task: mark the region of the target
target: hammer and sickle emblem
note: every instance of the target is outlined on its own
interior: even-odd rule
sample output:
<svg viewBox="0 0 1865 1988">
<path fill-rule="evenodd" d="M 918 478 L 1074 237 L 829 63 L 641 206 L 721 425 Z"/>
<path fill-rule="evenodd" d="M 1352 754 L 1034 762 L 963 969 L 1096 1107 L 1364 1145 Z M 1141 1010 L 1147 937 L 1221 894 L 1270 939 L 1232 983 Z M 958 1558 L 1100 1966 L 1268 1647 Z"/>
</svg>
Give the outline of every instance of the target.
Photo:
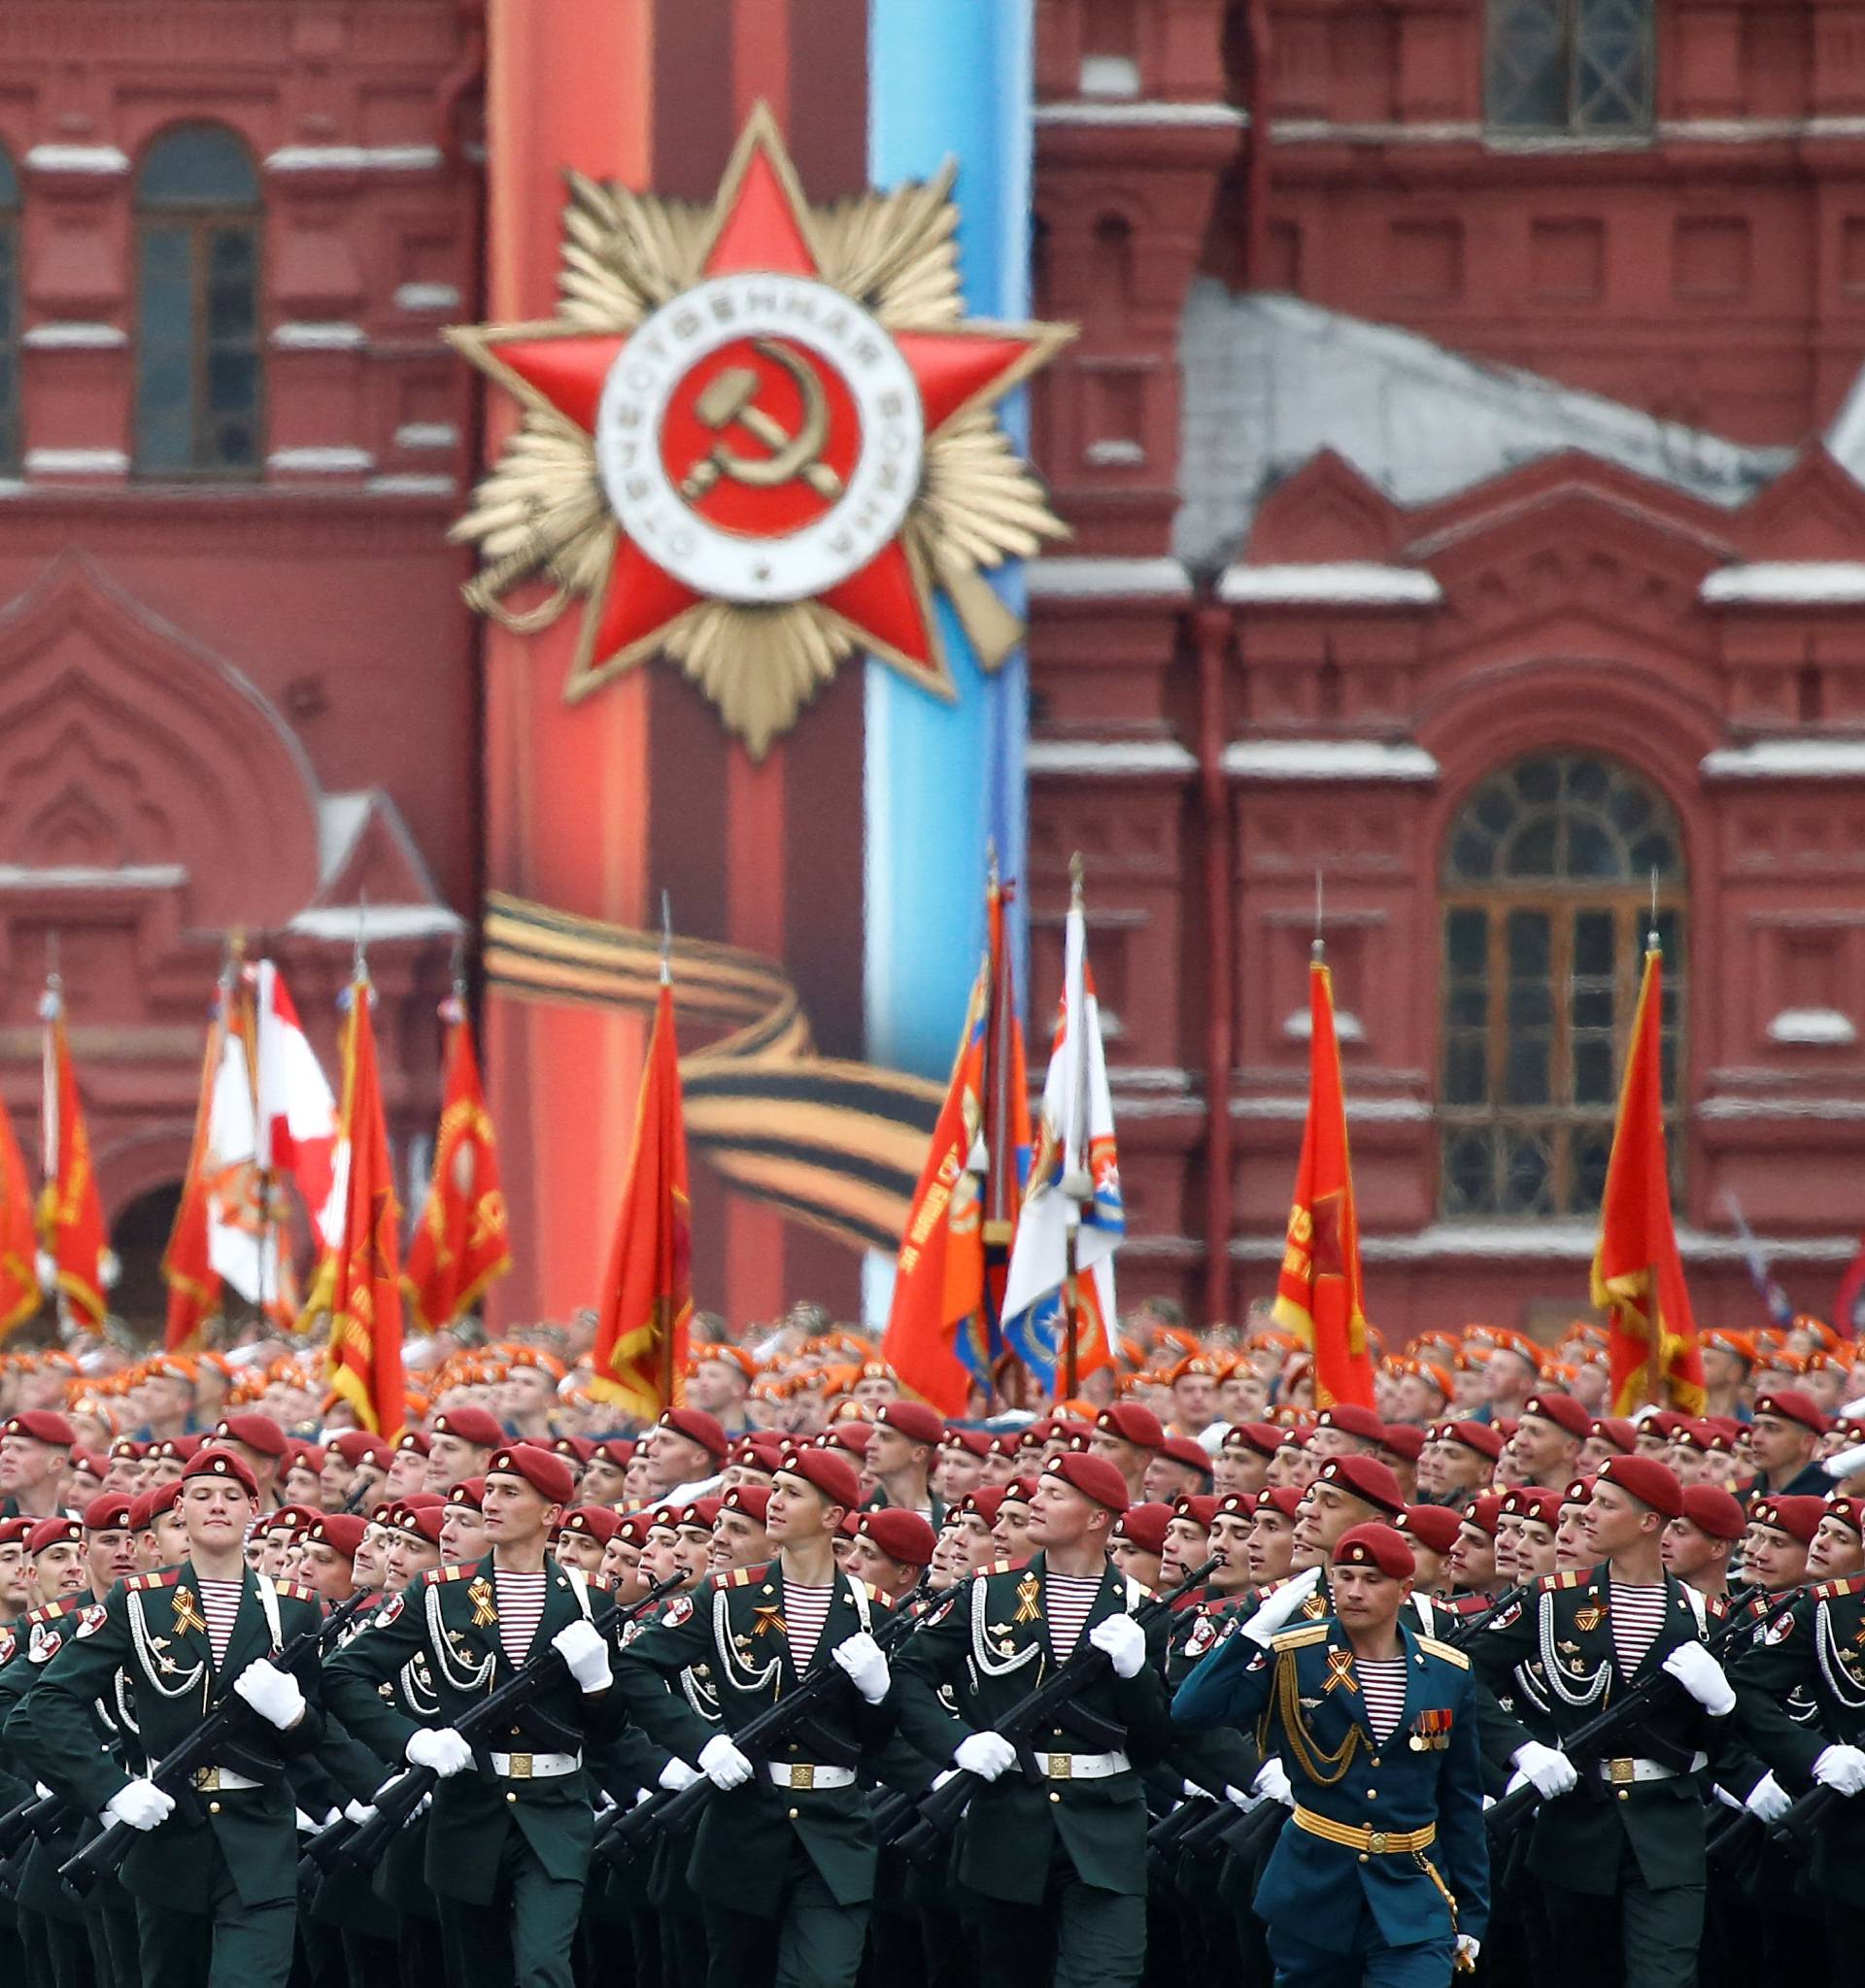
<svg viewBox="0 0 1865 1988">
<path fill-rule="evenodd" d="M 752 348 L 788 373 L 797 383 L 803 402 L 801 421 L 794 435 L 756 402 L 761 376 L 751 367 L 729 367 L 711 381 L 695 401 L 695 413 L 701 423 L 721 436 L 708 455 L 694 464 L 681 485 L 682 494 L 692 502 L 700 499 L 724 477 L 756 489 L 777 489 L 800 476 L 821 497 L 832 500 L 842 492 L 842 479 L 821 456 L 829 433 L 829 410 L 823 384 L 813 367 L 784 345 L 769 339 L 757 339 Z M 735 424 L 770 449 L 767 456 L 746 456 L 731 451 L 723 435 Z"/>
</svg>

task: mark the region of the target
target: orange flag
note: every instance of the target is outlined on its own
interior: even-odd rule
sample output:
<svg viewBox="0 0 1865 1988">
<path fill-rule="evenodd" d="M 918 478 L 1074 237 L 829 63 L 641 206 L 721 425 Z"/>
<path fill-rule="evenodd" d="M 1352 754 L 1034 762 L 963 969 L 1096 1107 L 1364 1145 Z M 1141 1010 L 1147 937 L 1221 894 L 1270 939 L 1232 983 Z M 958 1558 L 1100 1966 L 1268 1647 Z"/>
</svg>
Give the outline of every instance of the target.
<svg viewBox="0 0 1865 1988">
<path fill-rule="evenodd" d="M 693 1306 L 691 1281 L 691 1215 L 682 1097 L 670 984 L 664 971 L 638 1100 L 633 1141 L 602 1297 L 593 1357 L 593 1393 L 645 1421 L 677 1402 L 687 1356 L 687 1329 Z"/>
<path fill-rule="evenodd" d="M 1355 1205 L 1330 970 L 1321 958 L 1318 940 L 1310 969 L 1310 1072 L 1308 1109 L 1273 1311 L 1276 1325 L 1300 1336 L 1312 1351 L 1314 1405 L 1319 1409 L 1343 1402 L 1373 1405 L 1373 1372 L 1368 1346 Z"/>
<path fill-rule="evenodd" d="M 1654 942 L 1647 952 L 1605 1187 L 1600 1240 L 1591 1269 L 1591 1301 L 1608 1312 L 1612 1413 L 1622 1416 L 1669 1392 L 1670 1405 L 1687 1414 L 1702 1415 L 1706 1402 L 1701 1355 L 1674 1228 L 1663 1110 L 1661 1045 L 1661 955 Z"/>
<path fill-rule="evenodd" d="M 23 1157 L 4 1103 L 0 1101 L 0 1339 L 37 1312 L 43 1297 L 36 1271 L 37 1237 L 35 1228 L 33 1197 Z"/>
<path fill-rule="evenodd" d="M 192 1352 L 200 1349 L 207 1326 L 221 1308 L 222 1280 L 211 1262 L 210 1218 L 214 1185 L 206 1176 L 214 1099 L 224 1050 L 224 1006 L 228 986 L 223 980 L 209 1028 L 196 1119 L 186 1176 L 161 1267 L 168 1295 L 164 1346 L 170 1352 Z"/>
<path fill-rule="evenodd" d="M 69 1051 L 63 996 L 54 975 L 40 1007 L 46 1029 L 44 1044 L 44 1184 L 39 1212 L 40 1245 L 51 1261 L 55 1285 L 72 1316 L 92 1331 L 101 1330 L 108 1309 L 104 1292 L 104 1266 L 108 1252 L 107 1230 L 91 1161 L 89 1141 Z"/>
<path fill-rule="evenodd" d="M 402 1282 L 417 1325 L 435 1331 L 472 1308 L 492 1282 L 511 1269 L 506 1205 L 500 1188 L 494 1131 L 485 1102 L 471 1027 L 457 996 L 446 1005 L 452 1026 L 443 1103 L 428 1194 L 410 1246 Z"/>
<path fill-rule="evenodd" d="M 401 1294 L 398 1270 L 398 1212 L 385 1123 L 367 980 L 359 971 L 350 990 L 351 1007 L 346 1033 L 341 1149 L 347 1154 L 347 1178 L 342 1184 L 342 1226 L 326 1262 L 331 1318 L 327 1371 L 330 1387 L 352 1403 L 365 1429 L 388 1437 L 399 1432 L 404 1420 Z"/>
</svg>

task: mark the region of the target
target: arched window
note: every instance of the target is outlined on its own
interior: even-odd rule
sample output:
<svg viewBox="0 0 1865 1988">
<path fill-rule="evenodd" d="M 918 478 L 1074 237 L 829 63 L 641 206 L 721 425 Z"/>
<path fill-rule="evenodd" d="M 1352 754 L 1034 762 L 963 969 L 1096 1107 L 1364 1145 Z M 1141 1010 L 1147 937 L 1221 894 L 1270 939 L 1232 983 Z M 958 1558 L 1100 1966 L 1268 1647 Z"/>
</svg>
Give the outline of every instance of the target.
<svg viewBox="0 0 1865 1988">
<path fill-rule="evenodd" d="M 1676 1109 L 1684 1007 L 1684 857 L 1678 822 L 1662 796 L 1616 761 L 1579 753 L 1530 756 L 1480 784 L 1450 826 L 1442 872 L 1442 1055 L 1440 1091 L 1441 1209 L 1447 1218 L 1578 1215 L 1597 1209 L 1602 1197 L 1624 1052 L 1637 998 L 1655 873 L 1658 893 L 1656 927 L 1664 950 L 1663 1073 L 1667 1111 Z"/>
<path fill-rule="evenodd" d="M 150 145 L 137 176 L 138 298 L 136 374 L 136 470 L 145 476 L 235 478 L 258 475 L 262 466 L 259 257 L 262 219 L 258 179 L 251 157 L 237 136 L 217 125 L 195 124 L 172 128 Z"/>
<path fill-rule="evenodd" d="M 1602 135 L 1648 129 L 1652 120 L 1655 26 L 1653 0 L 1487 0 L 1486 103 L 1489 124 L 1505 130 Z"/>
<path fill-rule="evenodd" d="M 0 474 L 17 473 L 20 455 L 19 309 L 18 294 L 19 248 L 19 191 L 16 169 L 7 153 L 0 150 Z"/>
</svg>

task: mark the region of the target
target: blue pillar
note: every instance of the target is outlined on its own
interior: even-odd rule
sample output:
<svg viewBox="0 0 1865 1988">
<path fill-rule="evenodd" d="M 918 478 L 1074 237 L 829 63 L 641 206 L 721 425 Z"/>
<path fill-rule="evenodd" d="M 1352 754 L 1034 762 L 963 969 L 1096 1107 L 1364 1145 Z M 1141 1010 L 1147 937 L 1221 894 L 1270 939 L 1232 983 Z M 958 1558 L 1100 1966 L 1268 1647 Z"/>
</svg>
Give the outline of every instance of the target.
<svg viewBox="0 0 1865 1988">
<path fill-rule="evenodd" d="M 959 694 L 956 706 L 940 703 L 879 663 L 865 664 L 865 1011 L 867 1054 L 879 1063 L 943 1080 L 948 1073 L 984 941 L 983 894 L 987 839 L 995 837 L 1003 875 L 1023 880 L 1026 839 L 1027 663 L 1021 649 L 995 673 L 982 670 L 946 600 L 938 598 L 939 626 Z M 1029 315 L 1033 33 L 1030 0 L 870 0 L 869 173 L 879 188 L 932 177 L 949 156 L 957 158 L 960 267 L 968 313 L 1016 320 Z M 1021 572 L 1013 562 L 990 576 L 1002 598 L 1020 616 L 1026 606 Z M 1019 447 L 1027 442 L 1027 411 L 1022 391 L 1001 405 L 1002 419 Z M 1019 992 L 1027 996 L 1025 927 L 1019 897 L 1014 926 Z"/>
</svg>

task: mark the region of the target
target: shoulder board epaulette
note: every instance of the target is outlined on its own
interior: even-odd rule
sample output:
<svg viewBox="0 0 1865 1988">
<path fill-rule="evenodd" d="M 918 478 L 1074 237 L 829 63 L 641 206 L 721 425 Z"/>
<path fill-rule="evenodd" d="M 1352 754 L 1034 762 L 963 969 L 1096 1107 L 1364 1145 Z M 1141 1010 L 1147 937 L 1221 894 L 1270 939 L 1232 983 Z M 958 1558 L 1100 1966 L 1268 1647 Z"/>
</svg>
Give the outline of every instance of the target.
<svg viewBox="0 0 1865 1988">
<path fill-rule="evenodd" d="M 1330 1625 L 1324 1622 L 1316 1622 L 1281 1632 L 1272 1639 L 1272 1646 L 1276 1650 L 1296 1649 L 1326 1640 L 1330 1634 Z"/>
<path fill-rule="evenodd" d="M 1580 1571 L 1571 1569 L 1556 1572 L 1542 1576 L 1539 1585 L 1540 1591 L 1544 1593 L 1572 1589 L 1579 1586 L 1586 1577 Z"/>
<path fill-rule="evenodd" d="M 614 1583 L 611 1577 L 596 1572 L 585 1575 L 586 1584 L 593 1592 L 609 1593 L 613 1591 Z"/>
<path fill-rule="evenodd" d="M 135 1592 L 153 1590 L 174 1585 L 179 1581 L 181 1570 L 178 1567 L 126 1576 L 123 1584 L 127 1592 Z"/>
<path fill-rule="evenodd" d="M 322 1599 L 315 1589 L 282 1578 L 274 1578 L 272 1584 L 276 1592 L 281 1598 L 303 1601 L 317 1602 Z"/>
<path fill-rule="evenodd" d="M 886 1599 L 879 1587 L 860 1577 L 854 1577 L 870 1601 L 883 1602 Z"/>
<path fill-rule="evenodd" d="M 1015 1570 L 1025 1564 L 1008 1559 L 1003 1559 L 975 1570 L 973 1578 L 982 1579 Z"/>
<path fill-rule="evenodd" d="M 436 1585 L 460 1580 L 475 1570 L 477 1563 L 449 1565 L 425 1570 L 423 1576 L 424 1584 Z"/>
<path fill-rule="evenodd" d="M 711 1577 L 711 1585 L 716 1589 L 744 1587 L 762 1579 L 769 1572 L 770 1563 L 750 1567 L 730 1569 Z"/>
<path fill-rule="evenodd" d="M 1815 1601 L 1827 1601 L 1841 1599 L 1865 1592 L 1865 1575 L 1832 1580 L 1818 1584 L 1811 1591 Z"/>
<path fill-rule="evenodd" d="M 1420 1634 L 1416 1639 L 1419 1649 L 1449 1662 L 1461 1668 L 1468 1670 L 1471 1667 L 1468 1655 L 1456 1648 L 1436 1638 Z"/>
</svg>

